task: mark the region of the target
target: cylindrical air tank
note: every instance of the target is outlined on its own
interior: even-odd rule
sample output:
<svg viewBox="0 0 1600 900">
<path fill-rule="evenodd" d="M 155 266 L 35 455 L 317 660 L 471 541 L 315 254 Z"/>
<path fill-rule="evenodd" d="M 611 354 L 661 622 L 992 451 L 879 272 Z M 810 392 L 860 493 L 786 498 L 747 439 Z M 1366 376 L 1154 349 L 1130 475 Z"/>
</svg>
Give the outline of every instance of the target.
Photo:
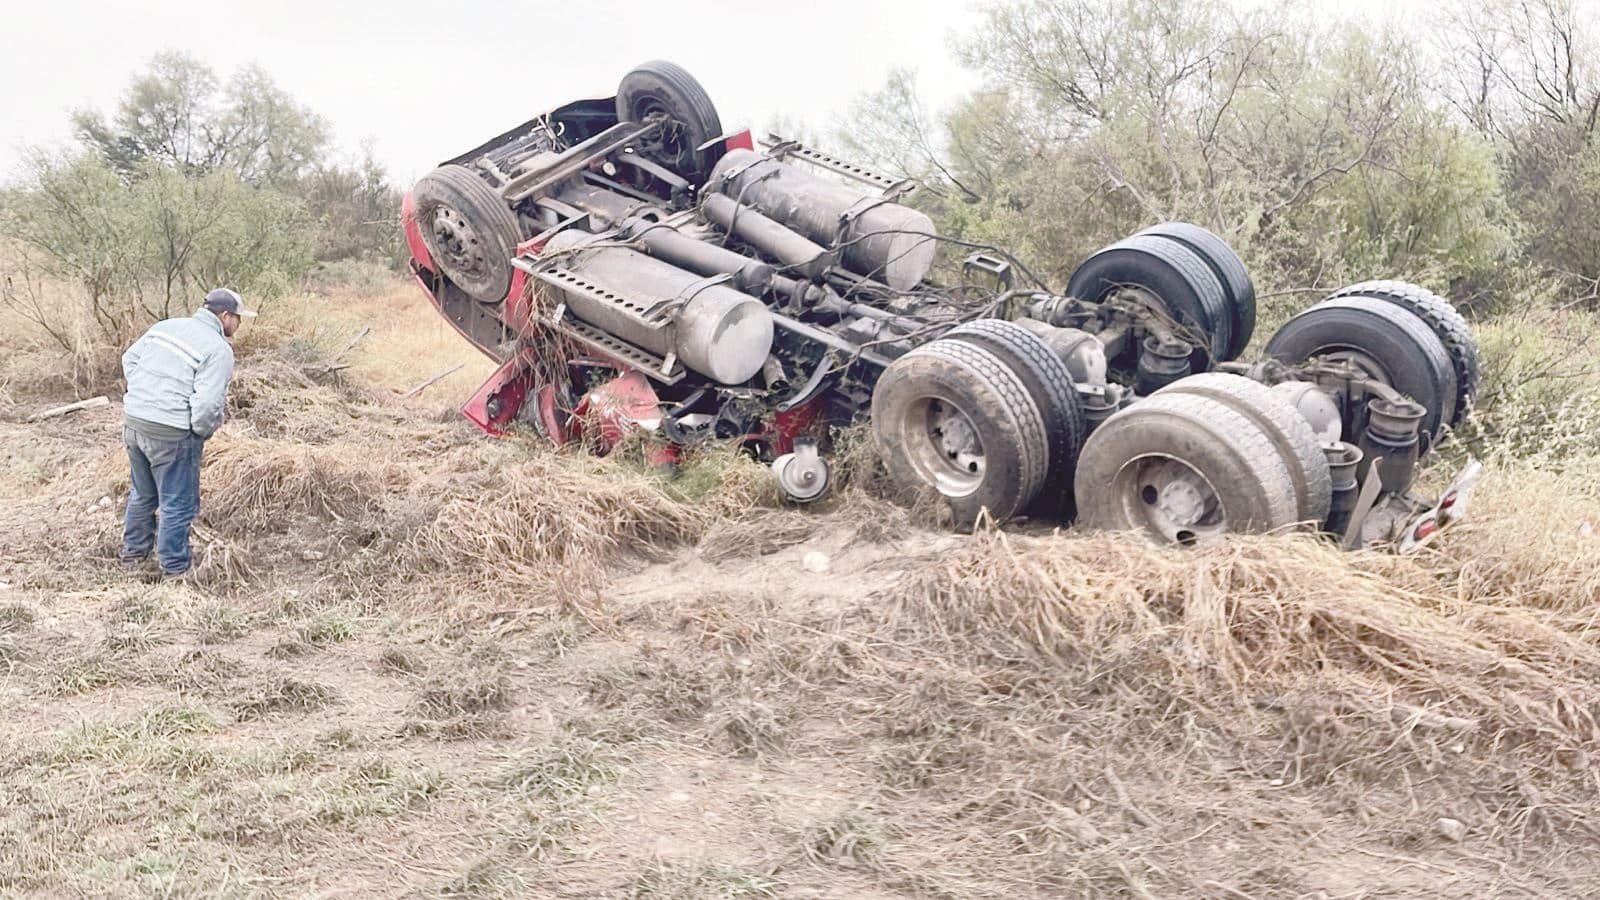
<svg viewBox="0 0 1600 900">
<path fill-rule="evenodd" d="M 560 290 L 568 309 L 579 318 L 623 340 L 663 357 L 674 354 L 686 367 L 724 384 L 740 384 L 757 375 L 770 354 L 774 331 L 772 316 L 763 303 L 723 283 L 710 283 L 710 279 L 630 249 L 613 246 L 584 247 L 596 238 L 575 229 L 551 237 L 541 256 L 561 254 L 560 265 L 619 296 L 597 299 L 578 289 Z M 681 301 L 670 314 L 657 321 L 643 320 L 639 313 L 661 299 Z"/>
<path fill-rule="evenodd" d="M 934 262 L 936 232 L 928 215 L 758 154 L 750 150 L 738 149 L 727 152 L 715 167 L 708 182 L 712 188 L 754 208 L 825 247 L 840 249 L 842 266 L 855 273 L 882 281 L 895 290 L 910 290 L 925 277 Z"/>
</svg>

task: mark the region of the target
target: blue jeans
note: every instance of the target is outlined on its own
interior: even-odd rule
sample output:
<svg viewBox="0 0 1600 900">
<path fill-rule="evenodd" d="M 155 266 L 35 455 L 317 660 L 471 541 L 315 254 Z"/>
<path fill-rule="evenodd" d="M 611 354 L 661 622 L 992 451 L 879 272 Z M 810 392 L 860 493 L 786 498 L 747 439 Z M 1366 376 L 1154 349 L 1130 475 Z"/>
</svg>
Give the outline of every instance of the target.
<svg viewBox="0 0 1600 900">
<path fill-rule="evenodd" d="M 199 509 L 199 475 L 203 439 L 193 433 L 172 441 L 151 438 L 125 426 L 123 435 L 130 461 L 130 491 L 125 514 L 122 559 L 143 559 L 155 550 L 159 567 L 168 574 L 179 574 L 188 570 L 191 564 L 189 540 L 190 526 Z"/>
</svg>

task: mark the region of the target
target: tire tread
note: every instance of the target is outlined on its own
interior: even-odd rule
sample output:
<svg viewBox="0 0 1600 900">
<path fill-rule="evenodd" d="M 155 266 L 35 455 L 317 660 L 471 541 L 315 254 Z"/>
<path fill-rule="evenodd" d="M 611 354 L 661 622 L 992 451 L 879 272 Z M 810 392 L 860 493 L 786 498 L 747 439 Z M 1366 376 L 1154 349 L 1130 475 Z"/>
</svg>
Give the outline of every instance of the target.
<svg viewBox="0 0 1600 900">
<path fill-rule="evenodd" d="M 1232 314 L 1233 330 L 1228 359 L 1238 358 L 1253 336 L 1257 313 L 1257 304 L 1254 284 L 1243 262 L 1223 238 L 1203 227 L 1183 222 L 1166 222 L 1144 229 L 1138 235 L 1151 235 L 1173 241 L 1190 249 L 1202 257 L 1210 266 L 1222 284 L 1227 294 Z"/>
<path fill-rule="evenodd" d="M 1397 280 L 1374 280 L 1348 286 L 1330 295 L 1329 299 L 1357 296 L 1371 297 L 1396 304 L 1421 317 L 1443 342 L 1455 369 L 1457 381 L 1457 401 L 1450 418 L 1450 425 L 1459 425 L 1470 412 L 1476 400 L 1480 377 L 1480 366 L 1478 346 L 1469 324 L 1448 299 L 1417 285 Z"/>
<path fill-rule="evenodd" d="M 1328 516 L 1332 494 L 1331 477 L 1326 458 L 1308 422 L 1288 403 L 1265 386 L 1242 376 L 1222 373 L 1204 373 L 1179 380 L 1157 392 L 1156 396 L 1171 394 L 1189 394 L 1211 397 L 1252 418 L 1272 438 L 1289 467 L 1295 481 L 1300 521 L 1322 522 Z"/>
<path fill-rule="evenodd" d="M 990 349 L 1008 360 L 1027 386 L 1044 420 L 1049 450 L 1048 468 L 1040 497 L 1054 507 L 1050 512 L 1068 516 L 1073 508 L 1073 476 L 1086 431 L 1086 422 L 1070 373 L 1064 364 L 1037 335 L 1011 322 L 997 319 L 985 319 L 966 324 L 946 334 L 945 339 L 965 340 Z"/>
</svg>

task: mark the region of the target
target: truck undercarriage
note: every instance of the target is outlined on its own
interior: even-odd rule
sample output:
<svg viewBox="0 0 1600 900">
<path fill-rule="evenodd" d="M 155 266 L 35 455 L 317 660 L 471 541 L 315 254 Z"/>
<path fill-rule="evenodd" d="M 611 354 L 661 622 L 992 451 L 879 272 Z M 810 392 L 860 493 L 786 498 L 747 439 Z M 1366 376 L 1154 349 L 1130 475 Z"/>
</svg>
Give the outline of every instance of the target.
<svg viewBox="0 0 1600 900">
<path fill-rule="evenodd" d="M 1380 542 L 1419 543 L 1463 509 L 1475 466 L 1431 506 L 1408 495 L 1416 464 L 1469 411 L 1477 386 L 1477 352 L 1471 333 L 1447 300 L 1402 281 L 1373 281 L 1347 287 L 1290 320 L 1267 341 L 1260 362 L 1237 362 L 1254 333 L 1256 294 L 1243 264 L 1219 237 L 1192 224 L 1161 223 L 1091 254 L 1057 293 L 1003 249 L 940 236 L 928 216 L 905 203 L 917 187 L 775 135 L 756 144 L 747 131 L 725 134 L 710 99 L 681 67 L 653 61 L 626 75 L 616 97 L 568 103 L 443 164 L 406 194 L 403 221 L 413 271 L 428 297 L 468 340 L 502 365 L 462 411 L 491 434 L 524 422 L 558 444 L 581 439 L 602 450 L 636 428 L 657 436 L 662 459 L 704 441 L 735 441 L 769 463 L 787 496 L 802 503 L 826 493 L 828 429 L 867 417 L 885 465 L 897 482 L 941 494 L 958 526 L 1030 515 L 1190 544 L 1227 532 L 1314 526 L 1354 546 Z"/>
</svg>

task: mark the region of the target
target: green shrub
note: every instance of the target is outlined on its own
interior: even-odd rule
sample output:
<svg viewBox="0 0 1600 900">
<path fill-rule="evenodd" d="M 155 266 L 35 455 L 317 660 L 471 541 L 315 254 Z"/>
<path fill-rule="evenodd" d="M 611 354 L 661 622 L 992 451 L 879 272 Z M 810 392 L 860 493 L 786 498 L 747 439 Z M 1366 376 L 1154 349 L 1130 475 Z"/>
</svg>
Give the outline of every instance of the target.
<svg viewBox="0 0 1600 900">
<path fill-rule="evenodd" d="M 0 235 L 20 248 L 7 268 L 28 270 L 10 283 L 30 284 L 38 273 L 70 283 L 81 291 L 82 306 L 7 292 L 4 301 L 69 349 L 74 349 L 75 317 L 86 317 L 91 334 L 112 343 L 123 344 L 152 321 L 191 311 L 208 289 L 222 285 L 234 287 L 259 303 L 287 292 L 310 266 L 315 229 L 299 200 L 269 188 L 253 187 L 225 170 L 194 176 L 151 163 L 134 180 L 126 183 L 98 155 L 80 154 L 66 157 L 35 156 L 30 182 L 11 192 L 0 216 Z"/>
</svg>

